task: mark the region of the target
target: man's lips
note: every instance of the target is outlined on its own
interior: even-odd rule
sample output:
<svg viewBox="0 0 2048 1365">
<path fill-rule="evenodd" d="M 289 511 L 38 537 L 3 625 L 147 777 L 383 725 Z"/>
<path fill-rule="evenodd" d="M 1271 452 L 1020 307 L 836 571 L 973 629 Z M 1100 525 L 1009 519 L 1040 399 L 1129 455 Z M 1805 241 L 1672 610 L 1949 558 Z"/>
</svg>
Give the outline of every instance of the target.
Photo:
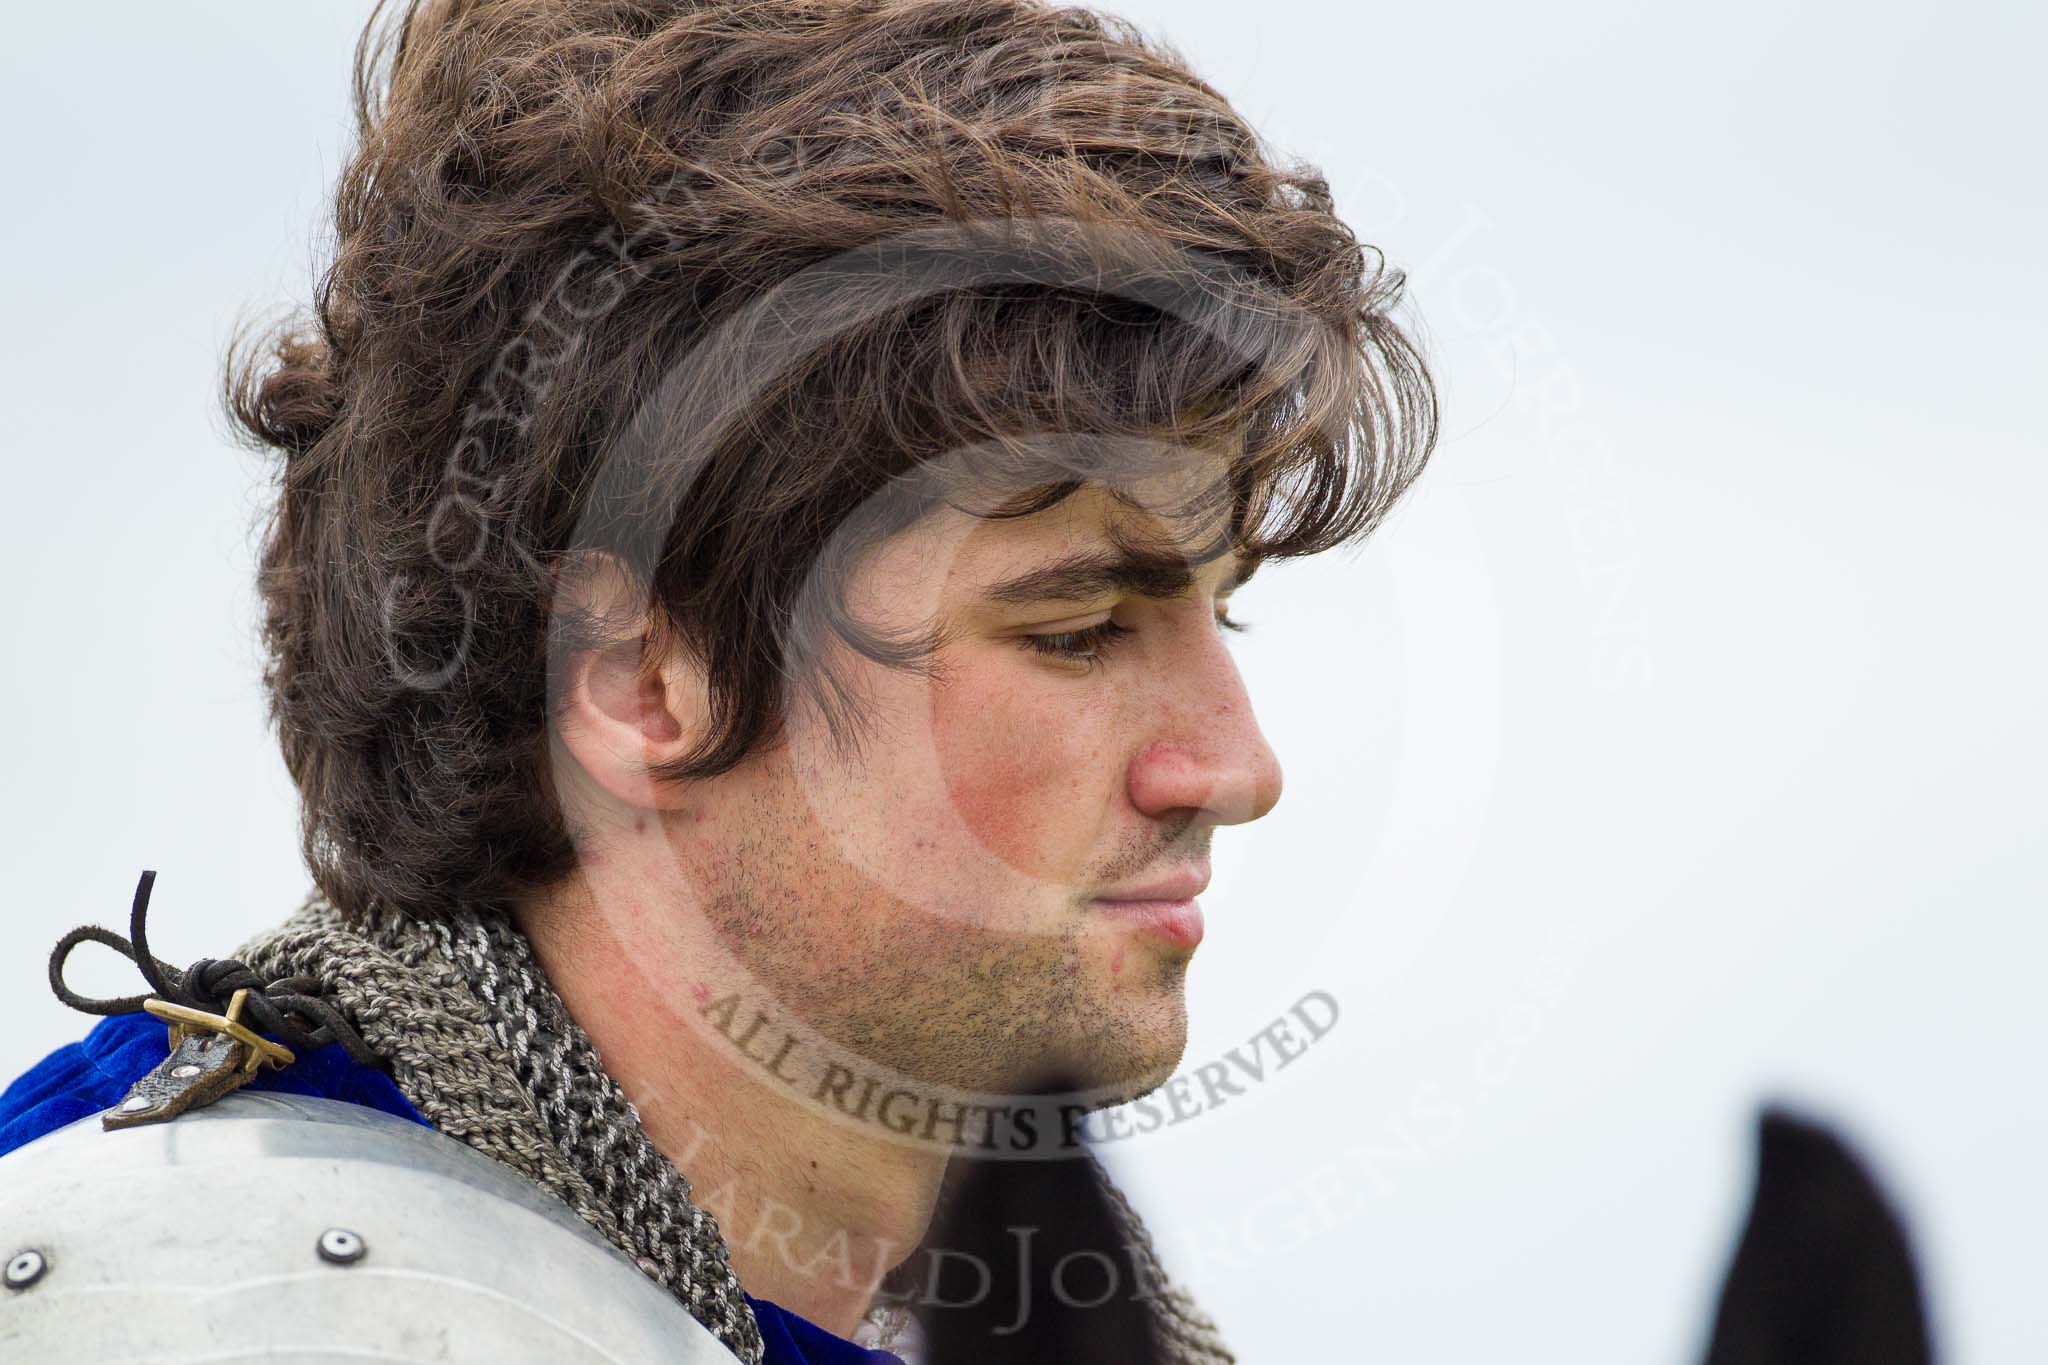
<svg viewBox="0 0 2048 1365">
<path fill-rule="evenodd" d="M 1199 903 L 1193 896 L 1176 899 L 1117 899 L 1097 898 L 1092 902 L 1110 916 L 1130 924 L 1137 932 L 1185 951 L 1192 951 L 1201 941 L 1204 929 L 1202 913 Z"/>
</svg>

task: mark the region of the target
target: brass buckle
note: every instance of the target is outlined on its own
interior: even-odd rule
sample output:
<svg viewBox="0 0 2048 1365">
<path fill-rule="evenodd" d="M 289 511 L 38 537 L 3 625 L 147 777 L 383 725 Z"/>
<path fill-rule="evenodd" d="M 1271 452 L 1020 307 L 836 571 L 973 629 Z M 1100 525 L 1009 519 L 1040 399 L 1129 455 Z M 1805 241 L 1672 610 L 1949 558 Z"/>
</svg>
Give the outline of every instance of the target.
<svg viewBox="0 0 2048 1365">
<path fill-rule="evenodd" d="M 260 1036 L 239 1022 L 239 1015 L 250 990 L 242 987 L 233 993 L 225 1015 L 213 1014 L 153 998 L 144 1001 L 144 1010 L 167 1021 L 170 1031 L 170 1047 L 174 1052 L 187 1038 L 200 1033 L 222 1034 L 244 1045 L 248 1049 L 243 1066 L 252 1075 L 266 1064 L 280 1069 L 295 1062 L 295 1055 L 282 1045 Z"/>
</svg>

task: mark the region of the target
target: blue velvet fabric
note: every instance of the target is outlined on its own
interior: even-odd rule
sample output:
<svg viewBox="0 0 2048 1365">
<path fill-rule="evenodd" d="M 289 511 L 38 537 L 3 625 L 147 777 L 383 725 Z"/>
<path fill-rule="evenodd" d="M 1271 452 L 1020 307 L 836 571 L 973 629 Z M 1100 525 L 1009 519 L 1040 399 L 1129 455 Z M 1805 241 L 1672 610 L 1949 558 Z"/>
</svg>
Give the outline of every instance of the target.
<svg viewBox="0 0 2048 1365">
<path fill-rule="evenodd" d="M 58 1048 L 13 1082 L 0 1097 L 0 1155 L 58 1128 L 116 1105 L 136 1080 L 162 1062 L 169 1049 L 166 1023 L 148 1014 L 136 1013 L 105 1018 L 83 1040 Z M 265 1069 L 249 1084 L 251 1089 L 327 1098 L 369 1106 L 425 1125 L 426 1121 L 385 1074 L 356 1062 L 340 1044 L 330 1044 L 281 1069 Z"/>
<path fill-rule="evenodd" d="M 60 1047 L 15 1080 L 0 1097 L 0 1157 L 33 1140 L 116 1105 L 135 1082 L 164 1059 L 169 1049 L 166 1024 L 148 1014 L 110 1016 L 80 1041 Z M 365 1105 L 421 1124 L 428 1123 L 385 1073 L 356 1062 L 340 1044 L 330 1044 L 279 1070 L 265 1070 L 248 1088 L 324 1098 Z M 767 1346 L 763 1365 L 902 1365 L 892 1353 L 864 1349 L 767 1300 L 749 1297 Z"/>
</svg>

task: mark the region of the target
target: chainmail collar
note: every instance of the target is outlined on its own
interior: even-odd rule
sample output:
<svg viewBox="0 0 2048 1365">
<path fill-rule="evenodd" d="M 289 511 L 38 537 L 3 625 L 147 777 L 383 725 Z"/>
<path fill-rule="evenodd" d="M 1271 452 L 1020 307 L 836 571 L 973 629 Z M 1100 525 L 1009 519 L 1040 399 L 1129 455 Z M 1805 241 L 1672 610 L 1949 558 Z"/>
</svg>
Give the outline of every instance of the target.
<svg viewBox="0 0 2048 1365">
<path fill-rule="evenodd" d="M 259 974 L 315 977 L 384 1061 L 402 1093 L 436 1129 L 502 1162 L 558 1196 L 672 1295 L 746 1365 L 760 1365 L 764 1344 L 713 1215 L 693 1202 L 690 1182 L 649 1139 L 629 1098 L 602 1066 L 594 1046 L 549 984 L 527 938 L 503 915 L 457 907 L 430 921 L 389 911 L 347 918 L 316 893 L 285 921 L 247 941 L 235 955 Z M 1114 1185 L 1104 1178 L 1134 1250 L 1148 1265 L 1156 1330 L 1169 1360 L 1190 1365 L 1224 1365 L 1235 1360 L 1209 1317 L 1160 1268 L 1148 1231 Z M 909 1321 L 905 1309 L 878 1296 L 856 1339 L 887 1349 Z"/>
</svg>

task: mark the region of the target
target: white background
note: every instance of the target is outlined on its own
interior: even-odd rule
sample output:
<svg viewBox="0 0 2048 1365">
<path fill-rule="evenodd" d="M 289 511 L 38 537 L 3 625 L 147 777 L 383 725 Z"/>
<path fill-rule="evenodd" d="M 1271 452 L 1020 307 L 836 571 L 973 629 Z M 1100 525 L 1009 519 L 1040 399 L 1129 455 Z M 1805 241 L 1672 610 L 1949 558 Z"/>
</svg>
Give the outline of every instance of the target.
<svg viewBox="0 0 2048 1365">
<path fill-rule="evenodd" d="M 1754 1107 L 1777 1096 L 1845 1125 L 1890 1183 L 1917 1233 L 1950 1360 L 2041 1359 L 2043 960 L 2043 515 L 2044 200 L 2039 165 L 2044 9 L 2024 4 L 1694 5 L 1144 1 L 1121 10 L 1171 40 L 1279 146 L 1326 169 L 1348 221 L 1413 273 L 1413 299 L 1447 398 L 1446 441 L 1419 494 L 1361 555 L 1269 570 L 1239 597 L 1239 655 L 1289 783 L 1270 820 L 1219 834 L 1188 1065 L 1219 1057 L 1315 988 L 1339 999 L 1339 1024 L 1295 1065 L 1200 1120 L 1108 1150 L 1167 1253 L 1251 1363 L 1295 1359 L 1344 1335 L 1359 1360 L 1693 1359 L 1747 1188 Z M 215 413 L 219 352 L 238 313 L 305 297 L 323 199 L 341 158 L 356 4 L 22 6 L 0 62 L 6 165 L 4 358 L 8 669 L 0 699 L 9 913 L 0 928 L 10 1009 L 0 1066 L 9 1075 L 88 1026 L 44 994 L 42 956 L 71 923 L 121 925 L 138 870 L 159 868 L 160 955 L 189 962 L 286 913 L 302 893 L 293 794 L 262 718 L 250 577 L 264 470 L 225 443 Z M 77 975 L 90 989 L 133 989 L 107 953 Z"/>
</svg>

